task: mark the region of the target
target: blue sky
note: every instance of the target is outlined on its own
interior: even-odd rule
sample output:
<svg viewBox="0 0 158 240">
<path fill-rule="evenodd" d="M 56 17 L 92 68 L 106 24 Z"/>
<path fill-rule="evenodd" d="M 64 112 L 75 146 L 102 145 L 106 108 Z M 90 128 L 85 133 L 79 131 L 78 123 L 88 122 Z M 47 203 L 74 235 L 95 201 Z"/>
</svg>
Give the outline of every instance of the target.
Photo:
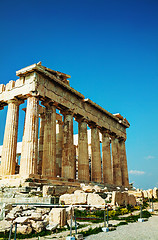
<svg viewBox="0 0 158 240">
<path fill-rule="evenodd" d="M 22 1 L 14 0 L 14 1 L 0 0 L 0 67 L 1 71 L 0 82 L 5 84 L 10 80 L 17 80 L 15 72 L 20 69 L 41 60 L 43 65 L 51 68 L 71 75 L 70 85 L 77 90 L 112 113 L 119 113 L 128 119 L 131 125 L 127 132 L 127 142 L 126 142 L 130 182 L 134 182 L 134 186 L 147 189 L 158 185 L 158 100 L 158 0 L 152 0 L 74 0 L 50 0 L 41 1 L 32 0 Z M 0 114 L 1 123 L 0 128 L 0 144 L 3 144 L 3 135 L 5 124 L 6 108 Z M 23 123 L 23 115 L 22 113 L 19 120 L 20 130 Z M 20 133 L 18 139 L 21 140 Z"/>
</svg>

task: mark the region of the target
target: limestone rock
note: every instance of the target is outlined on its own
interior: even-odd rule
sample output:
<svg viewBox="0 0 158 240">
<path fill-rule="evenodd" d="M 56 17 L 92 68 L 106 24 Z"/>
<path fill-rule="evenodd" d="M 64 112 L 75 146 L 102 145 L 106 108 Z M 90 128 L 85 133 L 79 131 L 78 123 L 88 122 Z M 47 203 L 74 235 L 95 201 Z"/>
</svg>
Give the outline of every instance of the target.
<svg viewBox="0 0 158 240">
<path fill-rule="evenodd" d="M 153 195 L 153 189 L 149 189 L 147 190 L 148 196 L 148 198 L 152 199 Z"/>
<path fill-rule="evenodd" d="M 42 219 L 42 214 L 40 213 L 33 212 L 30 217 L 32 219 L 37 221 Z"/>
<path fill-rule="evenodd" d="M 128 204 L 129 204 L 129 197 L 127 192 L 121 192 L 113 191 L 112 194 L 112 199 L 111 203 L 114 207 L 115 205 L 119 206 L 124 206 Z M 132 201 L 132 198 L 134 202 L 134 198 L 132 197 L 130 197 L 130 201 Z"/>
<path fill-rule="evenodd" d="M 67 205 L 72 205 L 70 204 L 74 205 L 85 204 L 87 203 L 87 195 L 86 193 L 76 190 L 78 191 L 74 194 L 65 194 L 61 196 L 60 195 L 60 200 L 61 204 L 63 202 Z"/>
<path fill-rule="evenodd" d="M 54 230 L 58 227 L 58 223 L 56 223 L 50 222 L 52 223 L 46 226 L 46 230 L 53 231 Z"/>
<path fill-rule="evenodd" d="M 148 192 L 145 190 L 143 190 L 143 192 L 144 198 L 148 198 Z"/>
<path fill-rule="evenodd" d="M 8 213 L 6 217 L 5 218 L 7 221 L 12 220 L 14 220 L 16 218 L 14 214 L 12 213 Z"/>
<path fill-rule="evenodd" d="M 133 195 L 129 195 L 128 198 L 128 204 L 134 206 L 136 206 L 136 197 Z"/>
<path fill-rule="evenodd" d="M 87 204 L 90 205 L 100 205 L 104 207 L 105 205 L 105 200 L 98 195 L 99 194 L 89 193 L 87 199 Z"/>
<path fill-rule="evenodd" d="M 93 188 L 95 192 L 102 192 L 101 186 L 100 188 L 98 185 L 97 186 L 96 184 Z"/>
<path fill-rule="evenodd" d="M 28 225 L 25 225 L 17 224 L 17 233 L 26 234 L 30 234 L 32 232 L 32 228 Z M 12 231 L 13 233 L 15 230 L 15 228 L 13 228 Z"/>
<path fill-rule="evenodd" d="M 27 211 L 23 211 L 24 216 L 31 216 L 34 212 L 34 210 L 25 210 Z"/>
<path fill-rule="evenodd" d="M 136 190 L 138 191 L 134 191 L 130 190 L 129 189 L 128 194 L 132 194 L 137 198 L 143 198 L 144 196 L 143 191 L 139 190 L 141 191 Z"/>
<path fill-rule="evenodd" d="M 75 190 L 74 193 L 76 195 L 84 193 L 84 191 L 80 190 Z"/>
<path fill-rule="evenodd" d="M 95 191 L 93 187 L 94 186 L 87 185 L 89 186 L 82 186 L 82 190 L 86 193 L 91 193 Z"/>
<path fill-rule="evenodd" d="M 52 196 L 54 194 L 55 190 L 54 186 L 50 186 L 44 185 L 43 188 L 43 197 Z"/>
<path fill-rule="evenodd" d="M 54 208 L 50 211 L 49 216 L 49 224 L 51 225 L 52 222 L 55 223 L 59 224 L 61 227 L 65 226 L 66 222 L 66 212 L 65 208 Z"/>
<path fill-rule="evenodd" d="M 153 196 L 156 200 L 158 197 L 158 188 L 155 187 L 153 190 Z"/>
<path fill-rule="evenodd" d="M 11 223 L 10 222 L 6 220 L 2 220 L 1 222 L 0 220 L 0 232 L 2 232 L 9 231 L 11 226 Z"/>
<path fill-rule="evenodd" d="M 74 215 L 74 208 L 73 210 L 71 206 L 69 207 L 67 207 L 66 210 L 66 218 L 67 220 L 71 219 L 71 215 Z"/>
<path fill-rule="evenodd" d="M 27 216 L 23 216 L 25 217 L 19 217 L 14 220 L 14 223 L 18 223 L 23 224 L 27 222 L 29 222 L 27 221 L 31 218 Z"/>
<path fill-rule="evenodd" d="M 37 221 L 31 220 L 31 224 L 34 231 L 39 233 L 40 232 L 44 229 L 44 223 L 41 221 Z"/>
</svg>

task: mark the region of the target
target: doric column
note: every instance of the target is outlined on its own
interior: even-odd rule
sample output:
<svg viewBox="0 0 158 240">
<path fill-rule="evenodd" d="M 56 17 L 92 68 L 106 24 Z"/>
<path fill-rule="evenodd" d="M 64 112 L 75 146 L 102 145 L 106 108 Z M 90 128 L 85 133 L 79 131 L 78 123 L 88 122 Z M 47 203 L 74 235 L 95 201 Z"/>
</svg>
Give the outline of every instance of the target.
<svg viewBox="0 0 158 240">
<path fill-rule="evenodd" d="M 27 103 L 26 116 L 25 120 L 24 133 L 22 143 L 21 161 L 20 164 L 20 175 L 25 178 L 25 177 L 29 177 L 31 175 L 37 174 L 37 168 L 38 148 L 38 119 L 39 121 L 38 106 L 39 102 L 38 98 L 34 96 L 30 96 L 29 98 L 28 96 Z"/>
<path fill-rule="evenodd" d="M 44 136 L 43 153 L 42 170 L 42 174 L 43 176 L 56 177 L 56 110 L 55 106 L 47 106 L 46 109 L 46 121 L 44 129 Z"/>
<path fill-rule="evenodd" d="M 40 129 L 39 144 L 39 149 L 38 164 L 38 174 L 41 175 L 42 173 L 42 168 L 43 152 L 44 137 L 44 133 L 45 119 L 45 113 L 41 113 L 40 116 Z"/>
<path fill-rule="evenodd" d="M 56 128 L 57 126 L 56 133 L 56 175 L 61 177 L 62 161 L 62 157 L 63 141 L 63 122 L 61 120 L 57 120 Z"/>
<path fill-rule="evenodd" d="M 85 119 L 77 119 L 78 123 L 78 179 L 82 181 L 89 181 L 89 164 L 88 147 L 87 128 L 87 123 L 83 120 Z"/>
<path fill-rule="evenodd" d="M 4 136 L 2 152 L 1 166 L 2 170 L 2 176 L 7 175 L 11 175 L 15 174 L 16 158 L 17 141 L 18 125 L 19 106 L 22 102 L 15 100 L 12 100 L 8 101 L 8 109 L 6 123 Z"/>
<path fill-rule="evenodd" d="M 97 182 L 101 182 L 102 181 L 101 170 L 101 160 L 100 147 L 99 130 L 96 125 L 90 125 L 91 131 L 91 162 L 91 181 Z"/>
<path fill-rule="evenodd" d="M 122 185 L 126 187 L 130 186 L 129 185 L 128 172 L 127 163 L 126 150 L 125 143 L 125 139 L 121 139 L 119 142 L 120 159 L 121 165 L 122 181 Z"/>
<path fill-rule="evenodd" d="M 64 116 L 63 137 L 63 147 L 62 164 L 62 177 L 69 179 L 75 179 L 75 168 L 74 153 L 73 136 L 73 116 L 72 112 L 68 111 L 61 112 Z"/>
<path fill-rule="evenodd" d="M 122 180 L 121 167 L 120 163 L 119 148 L 119 141 L 117 137 L 113 136 L 112 137 L 111 141 L 112 143 L 112 162 L 113 178 L 113 184 L 119 186 L 123 185 L 122 184 Z"/>
<path fill-rule="evenodd" d="M 114 183 L 112 181 L 112 170 L 111 159 L 110 142 L 110 138 L 109 133 L 103 130 L 102 133 L 102 162 L 103 178 L 103 182 L 106 183 L 110 184 Z"/>
</svg>

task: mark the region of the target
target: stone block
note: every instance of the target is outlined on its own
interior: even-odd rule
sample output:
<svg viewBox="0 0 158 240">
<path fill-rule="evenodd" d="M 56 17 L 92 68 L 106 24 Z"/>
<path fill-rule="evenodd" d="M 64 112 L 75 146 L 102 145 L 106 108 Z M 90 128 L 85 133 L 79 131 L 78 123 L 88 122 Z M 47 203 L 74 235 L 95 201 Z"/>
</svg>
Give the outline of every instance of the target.
<svg viewBox="0 0 158 240">
<path fill-rule="evenodd" d="M 158 188 L 155 187 L 153 190 L 153 196 L 156 200 L 158 197 Z"/>
<path fill-rule="evenodd" d="M 129 195 L 128 198 L 128 204 L 134 206 L 136 205 L 136 197 L 133 195 Z"/>
<path fill-rule="evenodd" d="M 82 189 L 85 193 L 92 193 L 96 190 L 92 187 L 94 186 L 87 185 L 89 186 L 83 186 Z"/>
<path fill-rule="evenodd" d="M 44 226 L 43 221 L 37 221 L 31 220 L 31 225 L 34 231 L 39 233 L 40 232 L 44 229 Z"/>
<path fill-rule="evenodd" d="M 21 78 L 16 80 L 15 83 L 15 87 L 19 87 L 23 85 L 25 81 L 24 77 Z"/>
<path fill-rule="evenodd" d="M 29 222 L 27 221 L 31 218 L 29 217 L 26 216 L 22 217 L 17 217 L 14 221 L 14 223 L 25 224 L 23 223 Z"/>
<path fill-rule="evenodd" d="M 58 223 L 53 223 L 52 221 L 52 223 L 46 226 L 46 230 L 53 231 L 54 230 L 58 227 Z"/>
<path fill-rule="evenodd" d="M 0 232 L 2 232 L 9 231 L 11 226 L 11 223 L 10 222 L 6 220 L 2 220 L 1 222 L 0 220 Z"/>
<path fill-rule="evenodd" d="M 121 192 L 113 191 L 112 194 L 112 201 L 111 203 L 114 207 L 115 205 L 120 206 L 126 206 L 128 204 L 135 206 L 136 204 L 136 198 L 133 194 L 129 194 L 126 192 Z"/>
<path fill-rule="evenodd" d="M 143 192 L 144 198 L 148 198 L 148 192 L 145 190 L 143 190 Z"/>
<path fill-rule="evenodd" d="M 32 232 L 32 228 L 28 225 L 25 225 L 17 224 L 17 233 L 26 234 L 30 234 Z M 13 228 L 12 231 L 13 233 L 15 230 L 15 228 Z"/>
<path fill-rule="evenodd" d="M 74 194 L 65 194 L 61 196 L 60 197 L 60 201 L 61 203 L 64 202 L 64 204 L 69 205 L 74 205 L 87 204 L 87 194 L 80 191 L 81 192 L 77 192 Z"/>
<path fill-rule="evenodd" d="M 4 89 L 6 88 L 4 84 L 0 84 L 0 93 L 1 93 L 6 90 Z"/>
<path fill-rule="evenodd" d="M 91 193 L 89 193 L 87 197 L 87 204 L 90 205 L 96 205 L 103 206 L 104 208 L 105 204 L 105 200 L 102 198 L 97 194 Z"/>
<path fill-rule="evenodd" d="M 52 222 L 55 223 L 59 224 L 61 228 L 62 227 L 65 226 L 66 222 L 66 212 L 65 208 L 54 208 L 50 211 L 49 216 L 49 224 L 51 225 Z"/>
<path fill-rule="evenodd" d="M 71 219 L 71 215 L 74 215 L 74 208 L 73 210 L 71 206 L 69 207 L 67 207 L 66 210 L 66 219 L 69 220 Z"/>
<path fill-rule="evenodd" d="M 147 191 L 148 195 L 148 199 L 149 197 L 151 199 L 153 196 L 153 189 L 148 189 Z"/>
<path fill-rule="evenodd" d="M 128 194 L 132 194 L 137 198 L 143 198 L 144 196 L 143 191 L 139 190 L 141 191 L 134 191 L 130 190 L 129 189 Z"/>
<path fill-rule="evenodd" d="M 10 82 L 6 84 L 6 90 L 11 90 L 14 86 L 15 88 L 15 81 L 11 80 L 12 81 L 8 81 Z"/>
<path fill-rule="evenodd" d="M 46 197 L 51 195 L 51 196 L 55 193 L 55 189 L 54 186 L 50 186 L 44 185 L 43 188 L 43 197 Z"/>
<path fill-rule="evenodd" d="M 37 221 L 42 219 L 42 214 L 41 213 L 33 212 L 30 217 L 32 219 Z"/>
</svg>

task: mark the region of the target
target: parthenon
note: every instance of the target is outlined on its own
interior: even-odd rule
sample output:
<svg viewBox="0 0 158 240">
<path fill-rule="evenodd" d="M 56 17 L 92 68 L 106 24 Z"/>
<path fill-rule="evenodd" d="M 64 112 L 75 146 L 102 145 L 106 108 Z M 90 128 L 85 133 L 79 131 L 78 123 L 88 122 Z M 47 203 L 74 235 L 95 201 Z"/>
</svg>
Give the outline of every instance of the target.
<svg viewBox="0 0 158 240">
<path fill-rule="evenodd" d="M 0 171 L 1 179 L 14 177 L 25 179 L 32 178 L 74 182 L 93 182 L 118 186 L 129 187 L 128 173 L 125 144 L 126 138 L 126 130 L 130 125 L 128 121 L 119 114 L 112 114 L 89 99 L 85 99 L 83 95 L 71 87 L 68 80 L 70 76 L 61 72 L 55 71 L 43 66 L 39 63 L 31 65 L 16 72 L 19 79 L 15 81 L 11 80 L 6 85 L 0 84 L 0 108 L 1 110 L 8 105 L 7 115 L 2 149 Z M 20 165 L 17 172 L 17 161 L 16 157 L 17 151 L 17 140 L 18 128 L 19 106 L 25 101 L 27 101 L 27 107 L 22 111 L 25 111 L 25 120 L 23 130 Z M 78 127 L 77 144 L 74 143 L 73 130 L 73 119 L 78 122 Z M 89 127 L 91 133 L 90 148 L 88 142 L 88 132 L 87 127 Z M 102 148 L 99 146 L 102 142 Z"/>
</svg>

